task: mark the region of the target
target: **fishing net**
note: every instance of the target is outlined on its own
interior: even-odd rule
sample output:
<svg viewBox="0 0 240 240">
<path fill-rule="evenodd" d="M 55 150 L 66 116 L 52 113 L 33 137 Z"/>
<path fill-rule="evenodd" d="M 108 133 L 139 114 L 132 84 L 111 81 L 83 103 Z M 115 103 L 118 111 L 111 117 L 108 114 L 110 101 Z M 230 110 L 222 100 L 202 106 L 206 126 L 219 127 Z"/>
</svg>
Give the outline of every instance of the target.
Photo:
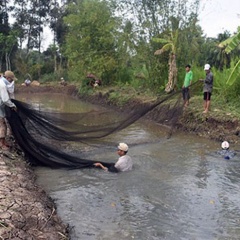
<svg viewBox="0 0 240 240">
<path fill-rule="evenodd" d="M 164 94 L 158 97 L 156 101 L 141 104 L 130 111 L 121 113 L 121 115 L 112 119 L 112 112 L 107 110 L 100 113 L 95 111 L 79 113 L 63 113 L 40 110 L 29 104 L 16 100 L 12 100 L 17 108 L 17 112 L 7 108 L 7 119 L 11 128 L 16 141 L 24 153 L 26 160 L 31 164 L 37 166 L 46 166 L 54 168 L 85 168 L 93 167 L 95 162 L 100 162 L 114 172 L 114 163 L 97 161 L 84 157 L 85 153 L 75 155 L 62 150 L 67 142 L 76 142 L 90 146 L 95 144 L 95 147 L 104 142 L 98 140 L 123 129 L 127 127 L 156 108 L 161 112 L 159 121 L 169 124 L 172 130 L 181 114 L 183 109 L 181 96 L 181 90 L 168 94 Z"/>
</svg>

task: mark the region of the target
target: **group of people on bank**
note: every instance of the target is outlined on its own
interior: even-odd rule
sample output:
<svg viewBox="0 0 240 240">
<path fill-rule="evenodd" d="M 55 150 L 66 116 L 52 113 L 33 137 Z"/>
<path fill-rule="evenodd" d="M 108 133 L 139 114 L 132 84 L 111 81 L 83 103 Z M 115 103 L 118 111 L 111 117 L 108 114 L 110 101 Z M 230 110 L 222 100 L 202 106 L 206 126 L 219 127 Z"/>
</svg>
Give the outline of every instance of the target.
<svg viewBox="0 0 240 240">
<path fill-rule="evenodd" d="M 203 82 L 203 91 L 204 109 L 203 113 L 206 114 L 210 110 L 210 106 L 211 98 L 213 87 L 213 81 L 214 79 L 213 74 L 211 71 L 211 67 L 209 64 L 205 64 L 204 69 L 206 75 L 205 79 L 199 79 L 199 81 Z M 190 88 L 192 83 L 193 77 L 193 72 L 191 71 L 191 67 L 188 63 L 185 67 L 186 72 L 183 85 L 182 86 L 182 94 L 184 103 L 184 107 L 186 107 L 189 105 L 190 93 Z M 219 154 L 225 158 L 223 159 L 230 159 L 234 157 L 236 153 L 233 151 L 229 149 L 230 144 L 226 141 L 223 141 L 221 145 L 221 150 L 218 151 L 218 155 Z"/>
<path fill-rule="evenodd" d="M 205 64 L 204 69 L 206 75 L 205 79 L 200 79 L 198 80 L 204 83 L 203 90 L 204 109 L 203 113 L 208 113 L 208 112 L 210 109 L 210 104 L 213 87 L 213 78 L 214 80 L 213 74 L 211 71 L 211 67 L 209 64 Z M 193 77 L 193 72 L 191 71 L 191 67 L 189 64 L 185 66 L 185 68 L 186 72 L 183 85 L 182 88 L 183 102 L 184 100 L 184 107 L 186 107 L 189 105 L 190 93 L 190 87 L 192 83 Z"/>
</svg>

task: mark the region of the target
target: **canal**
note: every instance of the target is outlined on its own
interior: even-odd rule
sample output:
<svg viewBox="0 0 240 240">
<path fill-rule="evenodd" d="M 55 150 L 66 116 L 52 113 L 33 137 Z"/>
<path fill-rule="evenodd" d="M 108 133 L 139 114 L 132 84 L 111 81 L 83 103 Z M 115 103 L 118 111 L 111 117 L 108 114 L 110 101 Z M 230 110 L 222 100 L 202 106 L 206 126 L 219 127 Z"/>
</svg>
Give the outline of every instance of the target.
<svg viewBox="0 0 240 240">
<path fill-rule="evenodd" d="M 172 137 L 168 138 L 168 130 L 160 125 L 142 119 L 127 128 L 107 137 L 108 141 L 115 142 L 116 146 L 108 146 L 103 144 L 102 147 L 94 148 L 89 153 L 91 159 L 102 161 L 116 162 L 117 158 L 116 148 L 119 142 L 126 142 L 130 148 L 128 154 L 133 158 L 134 168 L 131 172 L 126 172 L 115 174 L 92 168 L 75 170 L 59 169 L 55 170 L 41 167 L 36 168 L 37 181 L 55 201 L 58 213 L 65 223 L 72 227 L 72 240 L 126 240 L 130 239 L 147 240 L 157 240 L 161 239 L 174 240 L 208 240 L 239 239 L 240 233 L 240 166 L 238 157 L 228 160 L 224 159 L 215 152 L 220 149 L 220 143 L 180 132 L 175 132 Z M 53 109 L 58 111 L 69 112 L 98 111 L 101 107 L 76 100 L 70 97 L 57 94 L 46 94 L 22 95 L 18 94 L 17 99 L 28 102 L 40 109 Z M 75 149 L 74 153 L 77 155 L 82 145 L 74 144 Z"/>
</svg>

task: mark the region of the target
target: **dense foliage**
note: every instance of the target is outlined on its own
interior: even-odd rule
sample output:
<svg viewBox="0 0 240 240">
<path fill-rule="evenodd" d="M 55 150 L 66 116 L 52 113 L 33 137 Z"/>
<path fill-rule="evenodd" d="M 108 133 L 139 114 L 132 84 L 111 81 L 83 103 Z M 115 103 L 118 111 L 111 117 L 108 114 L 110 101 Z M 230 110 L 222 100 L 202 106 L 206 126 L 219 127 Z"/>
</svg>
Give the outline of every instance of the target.
<svg viewBox="0 0 240 240">
<path fill-rule="evenodd" d="M 85 89 L 87 81 L 86 76 L 91 73 L 95 75 L 102 80 L 103 85 L 130 85 L 138 91 L 147 90 L 157 93 L 164 90 L 170 92 L 174 88 L 180 88 L 184 77 L 186 64 L 192 64 L 194 75 L 194 81 L 204 77 L 203 64 L 208 63 L 212 65 L 215 76 L 215 88 L 218 93 L 226 95 L 226 89 L 234 92 L 233 96 L 238 97 L 240 84 L 235 80 L 239 75 L 239 29 L 233 37 L 226 31 L 219 34 L 217 38 L 207 38 L 198 23 L 199 0 L 160 0 L 150 1 L 128 0 L 66 0 L 62 1 L 56 0 L 11 0 L 0 1 L 0 72 L 9 69 L 14 71 L 19 79 L 23 80 L 27 76 L 33 80 L 46 81 L 58 80 L 62 77 L 69 81 L 79 82 Z M 44 38 L 43 32 L 46 27 L 52 30 L 51 41 L 47 47 L 43 46 Z"/>
</svg>

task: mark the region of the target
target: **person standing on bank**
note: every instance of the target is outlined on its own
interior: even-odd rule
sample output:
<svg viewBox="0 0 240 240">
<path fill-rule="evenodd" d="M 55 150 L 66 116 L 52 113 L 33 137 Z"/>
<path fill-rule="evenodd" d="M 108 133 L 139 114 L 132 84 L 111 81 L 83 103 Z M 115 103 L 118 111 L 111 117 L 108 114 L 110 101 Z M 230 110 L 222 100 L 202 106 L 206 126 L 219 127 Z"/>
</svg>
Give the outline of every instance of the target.
<svg viewBox="0 0 240 240">
<path fill-rule="evenodd" d="M 189 89 L 191 84 L 192 84 L 193 74 L 191 70 L 191 66 L 189 64 L 185 66 L 186 73 L 185 76 L 184 82 L 182 88 L 182 92 L 184 104 L 184 107 L 187 107 L 189 105 L 190 93 Z"/>
<path fill-rule="evenodd" d="M 213 87 L 213 81 L 214 79 L 212 71 L 211 73 L 211 68 L 209 64 L 205 64 L 204 69 L 206 73 L 206 77 L 205 80 L 201 79 L 199 80 L 201 81 L 205 82 L 204 83 L 203 89 L 204 109 L 203 113 L 208 113 L 209 109 L 210 111 L 210 106 L 211 98 Z"/>
<path fill-rule="evenodd" d="M 14 95 L 15 89 L 15 81 L 17 81 L 17 79 L 12 71 L 7 70 L 2 77 L 3 80 L 6 85 L 10 100 L 11 99 L 15 99 L 15 93 Z M 10 136 L 12 135 L 12 133 L 11 128 L 6 118 L 5 119 L 7 127 L 7 134 L 5 135 Z"/>
<path fill-rule="evenodd" d="M 9 150 L 8 146 L 6 142 L 7 127 L 5 119 L 6 115 L 5 110 L 5 106 L 7 106 L 14 110 L 16 110 L 16 108 L 15 104 L 11 101 L 8 93 L 6 84 L 5 83 L 3 78 L 0 78 L 0 148 L 4 150 Z"/>
<path fill-rule="evenodd" d="M 133 163 L 132 162 L 132 158 L 129 156 L 127 154 L 129 148 L 127 144 L 123 143 L 119 143 L 117 152 L 120 157 L 119 158 L 117 162 L 115 163 L 114 168 L 115 168 L 117 172 L 121 172 L 128 171 L 132 170 Z M 95 167 L 99 167 L 106 171 L 110 170 L 106 167 L 102 165 L 104 164 L 99 163 L 95 163 L 94 165 Z M 112 171 L 111 169 L 110 171 Z"/>
<path fill-rule="evenodd" d="M 15 89 L 15 82 L 17 79 L 12 71 L 5 71 L 4 76 L 1 77 L 5 84 L 6 84 L 8 93 L 10 98 L 11 99 L 15 99 L 14 93 Z"/>
</svg>

